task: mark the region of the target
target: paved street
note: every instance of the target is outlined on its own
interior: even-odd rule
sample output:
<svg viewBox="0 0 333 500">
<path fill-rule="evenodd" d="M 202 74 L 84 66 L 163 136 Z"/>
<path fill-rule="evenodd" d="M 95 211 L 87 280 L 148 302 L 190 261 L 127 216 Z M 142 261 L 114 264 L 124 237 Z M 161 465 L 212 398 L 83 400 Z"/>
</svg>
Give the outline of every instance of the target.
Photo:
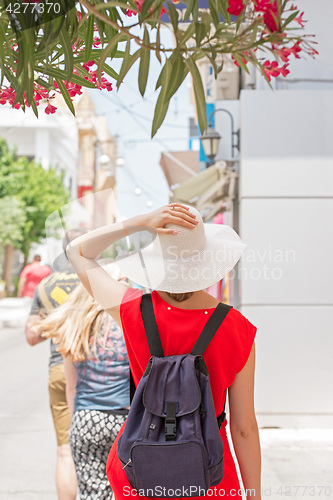
<svg viewBox="0 0 333 500">
<path fill-rule="evenodd" d="M 0 430 L 1 436 L 0 459 L 1 480 L 0 485 L 0 500 L 7 500 L 15 499 L 20 500 L 50 500 L 56 499 L 54 479 L 56 444 L 48 404 L 47 382 L 48 368 L 48 354 L 49 346 L 47 342 L 31 347 L 25 342 L 23 327 L 1 329 L 0 340 L 0 364 L 1 368 L 0 391 L 1 408 L 0 413 Z"/>
<path fill-rule="evenodd" d="M 0 462 L 1 479 L 0 486 L 0 500 L 56 500 L 54 477 L 56 444 L 48 404 L 47 381 L 48 365 L 48 341 L 31 348 L 26 343 L 22 326 L 12 326 L 22 323 L 22 316 L 14 310 L 7 318 L 12 317 L 11 328 L 6 321 L 0 331 L 0 364 L 1 368 L 0 391 L 0 431 L 1 435 Z M 285 429 L 264 429 L 260 430 L 263 458 L 263 500 L 294 498 L 305 500 L 319 499 L 324 500 L 333 498 L 333 431 L 322 429 L 301 430 Z"/>
</svg>

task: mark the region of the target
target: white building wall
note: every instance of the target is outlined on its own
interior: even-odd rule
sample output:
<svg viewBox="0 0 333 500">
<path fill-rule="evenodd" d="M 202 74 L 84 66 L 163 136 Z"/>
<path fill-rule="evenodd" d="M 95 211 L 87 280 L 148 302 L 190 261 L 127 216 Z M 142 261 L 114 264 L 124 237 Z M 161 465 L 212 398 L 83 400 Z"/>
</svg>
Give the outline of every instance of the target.
<svg viewBox="0 0 333 500">
<path fill-rule="evenodd" d="M 65 176 L 64 183 L 67 187 L 71 187 L 71 193 L 74 199 L 77 195 L 77 175 L 78 153 L 78 135 L 77 126 L 75 118 L 67 109 L 59 107 L 56 113 L 52 115 L 47 116 L 41 106 L 39 110 L 39 119 L 36 118 L 31 109 L 27 109 L 25 113 L 21 110 L 17 110 L 5 105 L 1 106 L 0 121 L 0 136 L 6 139 L 10 147 L 16 147 L 18 155 L 33 157 L 47 170 L 51 165 L 65 172 Z"/>
<path fill-rule="evenodd" d="M 333 222 L 333 91 L 309 90 L 285 91 L 243 91 L 241 97 L 241 121 L 240 234 L 249 247 L 241 262 L 241 310 L 258 328 L 257 343 L 256 406 L 260 425 L 295 426 L 325 426 L 333 424 L 333 286 Z"/>
</svg>

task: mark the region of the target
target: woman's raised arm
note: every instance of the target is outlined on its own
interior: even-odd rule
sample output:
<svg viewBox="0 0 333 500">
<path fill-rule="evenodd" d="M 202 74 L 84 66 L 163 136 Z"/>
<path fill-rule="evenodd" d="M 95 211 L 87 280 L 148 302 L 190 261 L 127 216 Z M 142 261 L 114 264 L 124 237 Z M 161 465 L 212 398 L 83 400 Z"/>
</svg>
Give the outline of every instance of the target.
<svg viewBox="0 0 333 500">
<path fill-rule="evenodd" d="M 235 379 L 229 390 L 230 428 L 231 435 L 235 451 L 240 468 L 242 478 L 245 490 L 249 490 L 246 494 L 247 500 L 252 499 L 261 500 L 261 457 L 258 427 L 254 407 L 254 383 L 255 361 L 255 345 L 253 344 L 250 355 L 243 369 L 237 374 Z"/>
<path fill-rule="evenodd" d="M 117 241 L 136 232 L 149 229 L 154 230 L 158 233 L 177 234 L 175 230 L 164 227 L 167 222 L 193 228 L 196 224 L 195 216 L 183 205 L 175 203 L 165 206 L 147 214 L 139 215 L 127 220 L 99 228 L 81 236 L 72 241 L 65 249 L 69 260 L 75 269 L 83 285 L 99 304 L 121 325 L 120 318 L 120 304 L 128 287 L 125 283 L 119 282 L 111 277 L 96 261 L 101 252 L 106 248 Z"/>
</svg>

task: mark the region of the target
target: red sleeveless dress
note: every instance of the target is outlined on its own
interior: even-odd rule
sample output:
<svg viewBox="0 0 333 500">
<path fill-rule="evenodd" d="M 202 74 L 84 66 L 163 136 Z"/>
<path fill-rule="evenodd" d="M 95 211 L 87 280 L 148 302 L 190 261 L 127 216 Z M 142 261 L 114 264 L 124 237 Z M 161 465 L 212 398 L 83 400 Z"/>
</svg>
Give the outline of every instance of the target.
<svg viewBox="0 0 333 500">
<path fill-rule="evenodd" d="M 257 329 L 237 310 L 231 309 L 204 354 L 204 358 L 208 368 L 217 417 L 222 413 L 227 388 L 231 385 L 235 378 L 236 374 L 242 370 L 249 356 Z M 214 308 L 189 310 L 171 306 L 159 296 L 158 292 L 152 291 L 152 298 L 156 321 L 165 355 L 185 354 L 190 352 L 209 318 L 213 314 Z M 140 306 L 142 291 L 130 288 L 125 294 L 120 309 L 121 320 L 131 369 L 135 385 L 137 385 L 143 374 L 149 360 L 150 354 L 140 311 Z M 212 488 L 209 494 L 203 497 L 191 497 L 199 499 L 217 497 L 228 497 L 241 498 L 240 486 L 226 434 L 227 421 L 224 421 L 220 432 L 224 447 L 224 476 L 220 484 Z M 117 454 L 117 442 L 124 428 L 122 428 L 110 451 L 106 468 L 108 478 L 117 500 L 134 497 L 136 492 L 132 490 Z"/>
</svg>

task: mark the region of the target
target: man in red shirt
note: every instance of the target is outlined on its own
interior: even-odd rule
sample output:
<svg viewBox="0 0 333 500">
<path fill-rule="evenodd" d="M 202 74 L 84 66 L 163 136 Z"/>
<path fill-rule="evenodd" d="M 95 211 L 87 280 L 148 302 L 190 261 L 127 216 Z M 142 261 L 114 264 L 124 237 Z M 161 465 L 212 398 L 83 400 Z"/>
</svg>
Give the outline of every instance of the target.
<svg viewBox="0 0 333 500">
<path fill-rule="evenodd" d="M 43 279 L 51 274 L 52 272 L 51 268 L 45 264 L 41 262 L 41 255 L 35 255 L 32 263 L 25 266 L 21 273 L 19 280 L 18 291 L 18 297 L 28 297 L 33 298 L 35 290 L 41 281 Z"/>
</svg>

